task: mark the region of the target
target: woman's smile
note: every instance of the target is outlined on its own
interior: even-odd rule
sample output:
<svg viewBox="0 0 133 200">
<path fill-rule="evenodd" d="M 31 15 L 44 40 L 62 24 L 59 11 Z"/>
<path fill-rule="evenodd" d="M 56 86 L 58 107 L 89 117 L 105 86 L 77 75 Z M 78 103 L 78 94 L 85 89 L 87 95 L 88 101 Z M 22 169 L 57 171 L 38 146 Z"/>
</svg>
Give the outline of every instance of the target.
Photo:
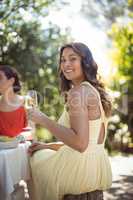
<svg viewBox="0 0 133 200">
<path fill-rule="evenodd" d="M 63 71 L 65 72 L 64 73 L 69 75 L 75 71 L 72 69 L 67 69 Z"/>
</svg>

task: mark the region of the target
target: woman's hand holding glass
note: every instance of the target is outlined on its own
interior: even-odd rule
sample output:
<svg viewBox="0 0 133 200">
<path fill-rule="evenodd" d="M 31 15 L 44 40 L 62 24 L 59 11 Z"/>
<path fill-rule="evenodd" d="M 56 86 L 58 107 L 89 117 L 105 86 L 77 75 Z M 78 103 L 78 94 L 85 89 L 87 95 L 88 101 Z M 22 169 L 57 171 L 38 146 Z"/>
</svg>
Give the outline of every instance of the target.
<svg viewBox="0 0 133 200">
<path fill-rule="evenodd" d="M 33 90 L 28 90 L 27 94 L 25 98 L 25 105 L 27 112 L 28 116 L 28 120 L 30 120 L 36 123 L 38 122 L 38 118 L 40 117 L 40 111 L 38 109 L 38 100 L 37 91 Z"/>
<path fill-rule="evenodd" d="M 43 114 L 38 108 L 33 108 L 35 107 L 31 108 L 27 110 L 28 114 L 28 119 L 32 121 L 36 124 L 40 124 L 42 119 L 42 116 L 44 116 L 44 112 Z"/>
<path fill-rule="evenodd" d="M 34 115 L 35 110 L 39 110 L 37 109 L 38 107 L 38 98 L 37 91 L 33 90 L 28 90 L 28 91 L 25 97 L 25 106 L 27 114 L 28 124 L 28 125 L 31 129 L 32 138 L 32 142 L 36 142 L 34 141 L 37 140 L 35 132 L 35 126 L 34 122 L 37 123 L 34 119 L 35 118 Z"/>
</svg>

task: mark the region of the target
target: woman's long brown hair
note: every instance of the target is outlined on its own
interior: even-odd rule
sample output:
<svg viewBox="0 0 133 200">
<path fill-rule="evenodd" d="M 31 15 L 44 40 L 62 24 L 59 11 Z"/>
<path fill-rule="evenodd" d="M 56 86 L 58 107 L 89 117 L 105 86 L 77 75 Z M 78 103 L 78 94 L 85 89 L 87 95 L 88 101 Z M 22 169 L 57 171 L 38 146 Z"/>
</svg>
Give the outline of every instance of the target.
<svg viewBox="0 0 133 200">
<path fill-rule="evenodd" d="M 71 87 L 71 81 L 66 79 L 62 71 L 60 70 L 61 58 L 63 51 L 66 48 L 72 48 L 74 52 L 78 54 L 81 58 L 81 64 L 83 72 L 85 76 L 86 81 L 87 81 L 99 91 L 100 96 L 104 111 L 106 116 L 109 117 L 111 113 L 111 102 L 108 97 L 108 95 L 106 92 L 103 84 L 98 77 L 98 72 L 97 74 L 98 68 L 98 67 L 96 63 L 93 58 L 92 54 L 88 47 L 84 44 L 75 42 L 76 43 L 70 43 L 65 45 L 61 47 L 60 52 L 59 67 L 60 85 L 61 93 L 64 93 L 68 91 Z"/>
</svg>

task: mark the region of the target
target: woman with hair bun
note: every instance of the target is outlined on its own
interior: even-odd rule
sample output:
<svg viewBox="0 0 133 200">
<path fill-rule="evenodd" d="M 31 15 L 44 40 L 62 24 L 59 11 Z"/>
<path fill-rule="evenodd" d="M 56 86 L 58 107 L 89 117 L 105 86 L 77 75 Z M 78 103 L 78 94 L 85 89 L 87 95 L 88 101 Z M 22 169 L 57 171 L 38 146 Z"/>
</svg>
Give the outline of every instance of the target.
<svg viewBox="0 0 133 200">
<path fill-rule="evenodd" d="M 21 88 L 20 80 L 19 79 L 19 75 L 16 69 L 13 68 L 8 65 L 0 64 L 0 92 L 1 96 L 0 101 L 0 136 L 15 137 L 21 133 L 22 131 L 27 125 L 26 113 L 23 105 L 24 101 L 24 99 L 21 95 L 17 94 L 20 92 Z"/>
<path fill-rule="evenodd" d="M 59 120 L 58 123 L 50 119 L 43 113 L 35 109 L 31 109 L 29 112 L 30 119 L 48 129 L 60 142 L 47 144 L 45 143 L 35 143 L 30 146 L 29 153 L 32 155 L 31 160 L 31 164 L 32 174 L 37 200 L 62 200 L 65 194 L 71 194 L 75 195 L 95 191 L 97 190 L 102 191 L 111 187 L 112 181 L 112 175 L 111 168 L 107 153 L 104 147 L 105 141 L 107 134 L 107 128 L 108 118 L 111 112 L 111 103 L 105 90 L 103 85 L 99 80 L 97 74 L 98 67 L 94 60 L 90 50 L 85 44 L 75 42 L 63 46 L 60 51 L 59 68 L 60 84 L 61 92 L 66 94 L 66 103 L 64 107 L 64 111 Z"/>
</svg>

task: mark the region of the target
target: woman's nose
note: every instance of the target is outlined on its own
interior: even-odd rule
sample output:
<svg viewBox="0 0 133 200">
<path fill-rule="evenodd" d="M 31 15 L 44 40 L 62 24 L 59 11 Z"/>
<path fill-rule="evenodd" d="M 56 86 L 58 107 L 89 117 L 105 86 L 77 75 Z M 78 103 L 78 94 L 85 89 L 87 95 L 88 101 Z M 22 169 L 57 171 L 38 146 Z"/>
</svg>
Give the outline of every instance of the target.
<svg viewBox="0 0 133 200">
<path fill-rule="evenodd" d="M 64 66 L 65 67 L 67 67 L 71 66 L 71 63 L 69 60 L 65 61 Z"/>
</svg>

